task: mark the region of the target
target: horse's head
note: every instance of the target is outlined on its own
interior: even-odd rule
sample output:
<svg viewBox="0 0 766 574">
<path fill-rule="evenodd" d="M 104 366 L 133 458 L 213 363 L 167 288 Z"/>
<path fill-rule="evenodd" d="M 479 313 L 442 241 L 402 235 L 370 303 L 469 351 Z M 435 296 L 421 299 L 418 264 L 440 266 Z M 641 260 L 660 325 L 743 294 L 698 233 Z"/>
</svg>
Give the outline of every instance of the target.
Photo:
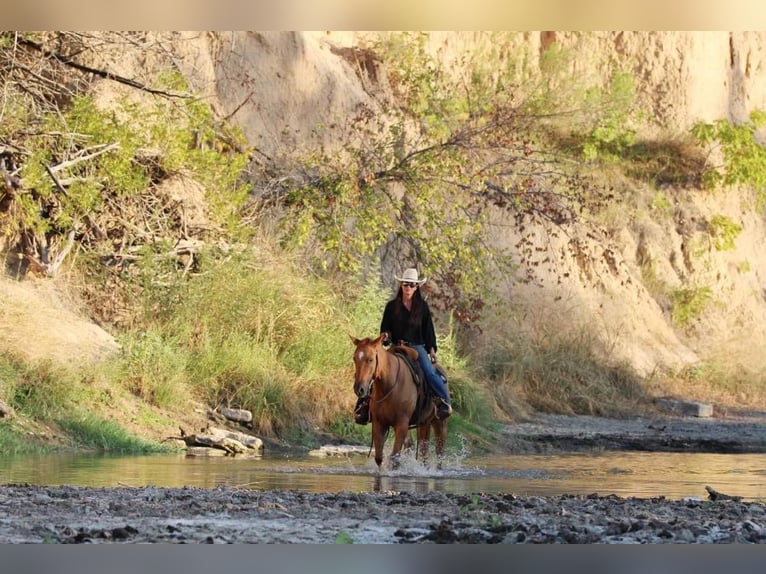
<svg viewBox="0 0 766 574">
<path fill-rule="evenodd" d="M 355 367 L 354 386 L 354 392 L 359 397 L 365 397 L 370 395 L 373 383 L 378 375 L 379 361 L 378 354 L 381 348 L 382 335 L 374 339 L 366 338 L 361 340 L 352 336 L 351 339 L 356 348 L 354 352 L 353 359 Z"/>
</svg>

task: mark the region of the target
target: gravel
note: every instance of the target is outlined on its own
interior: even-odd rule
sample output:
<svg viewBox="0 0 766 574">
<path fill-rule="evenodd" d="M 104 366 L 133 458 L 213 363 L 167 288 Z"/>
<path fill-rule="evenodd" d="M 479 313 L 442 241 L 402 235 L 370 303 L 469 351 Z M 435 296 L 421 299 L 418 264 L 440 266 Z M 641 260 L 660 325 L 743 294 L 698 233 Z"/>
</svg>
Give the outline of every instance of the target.
<svg viewBox="0 0 766 574">
<path fill-rule="evenodd" d="M 616 496 L 517 496 L 513 494 L 468 494 L 388 492 L 314 494 L 294 491 L 260 491 L 231 488 L 202 489 L 198 488 L 34 486 L 25 484 L 0 485 L 0 543 L 284 543 L 317 544 L 352 543 L 400 544 L 447 543 L 553 544 L 667 544 L 766 543 L 766 507 L 759 501 L 743 501 L 722 496 L 712 499 L 623 498 Z M 685 417 L 621 420 L 541 415 L 528 422 L 509 426 L 503 435 L 507 452 L 564 452 L 594 448 L 719 452 L 766 452 L 766 414 L 741 412 L 707 419 Z"/>
</svg>

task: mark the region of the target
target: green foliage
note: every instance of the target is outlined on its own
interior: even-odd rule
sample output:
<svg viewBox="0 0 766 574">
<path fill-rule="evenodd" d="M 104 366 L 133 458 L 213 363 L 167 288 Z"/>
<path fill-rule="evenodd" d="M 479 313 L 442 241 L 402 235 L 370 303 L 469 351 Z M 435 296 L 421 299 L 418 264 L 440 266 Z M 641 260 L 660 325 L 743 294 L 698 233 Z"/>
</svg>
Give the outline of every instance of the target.
<svg viewBox="0 0 766 574">
<path fill-rule="evenodd" d="M 654 210 L 664 212 L 668 212 L 672 206 L 665 193 L 661 190 L 657 190 L 655 193 L 650 206 Z"/>
<path fill-rule="evenodd" d="M 735 240 L 742 230 L 742 226 L 736 223 L 729 217 L 722 215 L 717 215 L 712 217 L 708 225 L 710 233 L 714 242 L 715 249 L 719 251 L 732 250 L 735 248 Z"/>
<path fill-rule="evenodd" d="M 337 153 L 310 153 L 296 159 L 297 167 L 268 173 L 263 182 L 263 195 L 272 199 L 274 186 L 281 190 L 283 246 L 312 253 L 312 263 L 319 271 L 368 272 L 383 251 L 395 251 L 417 262 L 422 271 L 437 280 L 441 288 L 431 301 L 438 309 L 453 309 L 459 322 L 468 322 L 479 316 L 489 295 L 489 278 L 516 275 L 520 262 L 533 274 L 538 264 L 536 246 L 525 247 L 526 234 L 512 254 L 493 240 L 490 219 L 502 208 L 519 228 L 534 222 L 564 227 L 585 210 L 599 208 L 608 192 L 591 183 L 586 172 L 578 172 L 576 165 L 562 161 L 544 145 L 551 124 L 578 132 L 581 145 L 600 154 L 617 153 L 633 141 L 628 119 L 633 118 L 634 82 L 626 72 L 616 72 L 606 87 L 588 89 L 582 79 L 572 77 L 564 51 L 555 46 L 543 54 L 543 79 L 530 82 L 536 67 L 529 65 L 529 52 L 514 47 L 517 38 L 511 33 L 496 33 L 488 47 L 462 53 L 453 67 L 444 66 L 423 33 L 390 33 L 371 46 L 371 51 L 382 63 L 395 97 L 384 114 L 362 113 L 349 120 L 336 140 L 345 142 Z M 559 87 L 580 82 L 575 94 Z"/>
<path fill-rule="evenodd" d="M 248 147 L 242 130 L 226 123 L 221 123 L 216 120 L 210 105 L 200 98 L 191 97 L 180 102 L 171 98 L 160 99 L 148 110 L 138 110 L 133 119 L 141 118 L 140 130 L 150 135 L 151 146 L 159 146 L 160 169 L 169 173 L 188 173 L 207 190 L 207 202 L 216 223 L 226 226 L 229 233 L 236 234 L 242 231 L 239 225 L 239 211 L 247 199 L 248 187 L 242 177 L 248 162 Z M 168 72 L 158 78 L 158 86 L 173 90 L 187 90 L 189 85 L 179 72 Z"/>
<path fill-rule="evenodd" d="M 49 246 L 51 259 L 56 255 L 55 249 L 71 231 L 88 259 L 88 253 L 112 254 L 116 245 L 124 249 L 143 251 L 141 257 L 129 256 L 133 266 L 140 266 L 158 255 L 157 251 L 163 240 L 175 242 L 178 238 L 174 230 L 184 218 L 183 207 L 156 196 L 155 187 L 173 176 L 192 180 L 206 189 L 206 215 L 214 228 L 224 229 L 234 239 L 246 237 L 250 230 L 241 224 L 240 211 L 247 198 L 247 188 L 242 177 L 248 161 L 248 151 L 242 132 L 216 120 L 209 104 L 192 97 L 158 97 L 142 102 L 124 97 L 107 109 L 99 108 L 91 96 L 83 93 L 65 100 L 65 105 L 27 116 L 29 110 L 19 111 L 20 121 L 0 131 L 24 152 L 20 173 L 25 192 L 14 196 L 14 209 L 0 215 L 4 237 L 19 251 L 33 254 L 42 261 L 48 257 L 41 252 Z M 176 72 L 161 75 L 157 80 L 159 87 L 184 89 L 186 85 L 181 75 Z M 14 103 L 21 106 L 33 104 L 16 99 Z"/>
<path fill-rule="evenodd" d="M 559 134 L 569 133 L 564 140 L 564 146 L 586 160 L 612 160 L 623 157 L 635 143 L 636 132 L 634 127 L 641 115 L 637 108 L 635 79 L 630 72 L 617 68 L 603 85 L 590 83 L 578 72 L 571 52 L 554 43 L 541 54 L 540 69 L 543 81 L 532 93 L 526 105 L 527 112 L 539 117 L 538 123 L 550 126 Z"/>
<path fill-rule="evenodd" d="M 123 354 L 119 364 L 121 369 L 121 384 L 132 393 L 150 404 L 163 408 L 168 408 L 183 403 L 187 392 L 186 385 L 186 356 L 180 353 L 177 346 L 163 339 L 157 331 L 150 329 L 134 337 L 125 337 L 123 344 Z"/>
<path fill-rule="evenodd" d="M 752 268 L 750 262 L 748 261 L 744 261 L 738 265 L 737 269 L 739 273 L 746 273 L 750 272 Z"/>
<path fill-rule="evenodd" d="M 5 393 L 10 405 L 16 410 L 37 420 L 50 421 L 66 410 L 76 408 L 77 401 L 84 395 L 83 384 L 76 372 L 49 362 L 45 362 L 34 365 L 28 365 L 19 360 L 4 358 L 5 366 L 2 375 L 8 378 L 4 381 Z"/>
<path fill-rule="evenodd" d="M 170 300 L 160 291 L 146 291 L 147 298 L 158 297 L 164 307 L 147 320 L 155 324 L 154 335 L 134 334 L 126 349 L 139 349 L 143 365 L 128 359 L 129 370 L 140 382 L 170 380 L 185 381 L 185 388 L 210 404 L 245 408 L 253 412 L 255 430 L 268 435 L 281 434 L 308 426 L 313 417 L 322 417 L 327 406 L 322 402 L 312 403 L 312 397 L 330 397 L 350 393 L 350 383 L 340 386 L 337 374 L 351 368 L 347 330 L 331 293 L 325 284 L 310 277 L 301 277 L 284 262 L 258 260 L 252 252 L 230 253 L 230 259 L 224 261 L 204 260 L 199 273 L 190 277 L 177 298 Z M 144 303 L 147 309 L 160 310 L 157 300 Z"/>
<path fill-rule="evenodd" d="M 458 352 L 457 347 L 456 327 L 454 318 L 451 314 L 446 330 L 437 328 L 437 341 L 439 362 L 446 372 L 448 377 L 449 390 L 453 405 L 462 418 L 471 421 L 488 421 L 492 420 L 490 401 L 486 389 L 475 380 L 475 376 L 466 358 Z"/>
<path fill-rule="evenodd" d="M 671 318 L 676 325 L 682 328 L 687 328 L 694 320 L 698 319 L 711 301 L 712 297 L 712 291 L 710 287 L 704 286 L 696 288 L 684 288 L 676 290 L 671 294 L 671 300 L 672 304 L 671 313 Z"/>
<path fill-rule="evenodd" d="M 0 418 L 0 455 L 6 456 L 36 454 L 44 454 L 53 451 L 52 446 L 39 442 L 30 440 L 29 433 L 18 428 L 9 421 Z"/>
<path fill-rule="evenodd" d="M 390 290 L 382 288 L 376 277 L 369 277 L 359 292 L 355 293 L 345 307 L 344 311 L 348 318 L 350 332 L 348 334 L 360 338 L 379 335 L 382 312 L 387 302 L 394 295 Z"/>
<path fill-rule="evenodd" d="M 249 409 L 253 414 L 253 427 L 256 431 L 270 436 L 281 434 L 293 427 L 301 427 L 310 413 L 300 413 L 303 402 L 294 391 L 296 384 L 279 360 L 273 350 L 242 333 L 234 333 L 224 339 L 220 348 L 207 346 L 197 350 L 191 350 L 192 361 L 189 376 L 208 404 Z"/>
<path fill-rule="evenodd" d="M 29 366 L 22 361 L 5 356 L 0 359 L 0 384 L 5 398 L 18 414 L 43 424 L 47 427 L 55 426 L 76 447 L 96 448 L 103 451 L 129 453 L 169 452 L 167 447 L 147 442 L 129 434 L 112 421 L 103 419 L 89 411 L 94 402 L 94 391 L 87 373 L 45 362 Z M 7 425 L 0 425 L 0 451 L 8 453 L 40 453 L 52 450 L 25 437 L 22 441 L 18 431 Z"/>
<path fill-rule="evenodd" d="M 717 120 L 711 123 L 699 122 L 693 126 L 691 132 L 700 145 L 712 147 L 715 145 L 719 146 L 723 156 L 723 166 L 711 166 L 705 174 L 705 181 L 710 187 L 741 184 L 751 186 L 757 193 L 761 207 L 766 199 L 766 149 L 756 136 L 757 132 L 766 125 L 766 112 L 759 110 L 752 110 L 748 121 L 735 124 L 725 119 Z"/>
<path fill-rule="evenodd" d="M 665 281 L 660 278 L 657 273 L 655 260 L 649 256 L 642 256 L 639 261 L 642 283 L 652 296 L 656 298 L 666 296 L 668 292 L 668 287 Z"/>
<path fill-rule="evenodd" d="M 671 186 L 685 188 L 698 188 L 702 183 L 706 160 L 699 147 L 691 137 L 679 137 L 675 135 L 661 137 L 651 140 L 641 140 L 623 148 L 620 163 L 624 168 L 627 175 L 635 179 L 649 183 L 655 186 Z"/>
<path fill-rule="evenodd" d="M 353 544 L 354 540 L 352 536 L 346 531 L 340 531 L 336 537 L 336 544 Z"/>
<path fill-rule="evenodd" d="M 350 444 L 371 445 L 371 431 L 369 425 L 360 425 L 355 422 L 351 414 L 351 409 L 347 412 L 341 412 L 332 417 L 327 421 L 326 428 L 328 432 L 332 434 L 344 443 Z"/>
<path fill-rule="evenodd" d="M 630 127 L 635 101 L 635 83 L 632 75 L 625 71 L 615 70 L 606 88 L 594 87 L 586 91 L 584 102 L 585 109 L 588 113 L 587 130 L 582 137 L 582 153 L 586 159 L 591 160 L 601 157 L 621 157 L 627 149 L 635 143 L 635 130 Z"/>
</svg>

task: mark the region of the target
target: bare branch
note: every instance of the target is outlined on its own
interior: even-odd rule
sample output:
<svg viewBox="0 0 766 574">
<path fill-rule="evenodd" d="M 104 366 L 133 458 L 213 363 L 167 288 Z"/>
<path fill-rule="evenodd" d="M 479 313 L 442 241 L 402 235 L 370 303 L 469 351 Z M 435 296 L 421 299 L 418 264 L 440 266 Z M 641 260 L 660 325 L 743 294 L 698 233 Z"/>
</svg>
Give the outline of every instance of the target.
<svg viewBox="0 0 766 574">
<path fill-rule="evenodd" d="M 172 98 L 191 98 L 189 94 L 174 92 L 152 88 L 132 79 L 121 76 L 108 71 L 95 68 L 76 62 L 67 55 L 45 49 L 42 44 L 33 41 L 23 36 L 19 36 L 18 41 L 20 44 L 33 49 L 39 52 L 47 58 L 55 60 L 67 66 L 75 69 L 81 72 L 93 74 L 99 77 L 117 82 L 155 95 L 159 95 Z"/>
<path fill-rule="evenodd" d="M 47 168 L 50 174 L 56 173 L 62 170 L 73 166 L 84 161 L 87 161 L 115 149 L 119 149 L 120 144 L 116 142 L 106 145 L 97 151 L 90 154 L 66 161 L 60 163 L 53 167 Z"/>
</svg>

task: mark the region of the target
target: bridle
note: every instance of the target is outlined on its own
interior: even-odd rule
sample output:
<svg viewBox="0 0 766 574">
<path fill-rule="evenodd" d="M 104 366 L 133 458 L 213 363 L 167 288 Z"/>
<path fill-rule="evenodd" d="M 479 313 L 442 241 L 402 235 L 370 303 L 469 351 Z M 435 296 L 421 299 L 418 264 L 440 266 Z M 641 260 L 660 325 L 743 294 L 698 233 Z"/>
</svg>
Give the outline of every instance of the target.
<svg viewBox="0 0 766 574">
<path fill-rule="evenodd" d="M 369 389 L 366 395 L 372 397 L 373 388 L 375 383 L 381 381 L 381 375 L 379 374 L 380 362 L 379 358 L 380 348 L 376 348 L 375 357 L 375 366 L 369 385 Z M 394 384 L 391 387 L 385 395 L 382 398 L 372 401 L 376 404 L 380 404 L 389 398 L 395 389 L 399 382 L 399 373 L 400 363 L 399 365 L 400 358 L 396 356 L 397 362 L 397 370 Z"/>
</svg>

